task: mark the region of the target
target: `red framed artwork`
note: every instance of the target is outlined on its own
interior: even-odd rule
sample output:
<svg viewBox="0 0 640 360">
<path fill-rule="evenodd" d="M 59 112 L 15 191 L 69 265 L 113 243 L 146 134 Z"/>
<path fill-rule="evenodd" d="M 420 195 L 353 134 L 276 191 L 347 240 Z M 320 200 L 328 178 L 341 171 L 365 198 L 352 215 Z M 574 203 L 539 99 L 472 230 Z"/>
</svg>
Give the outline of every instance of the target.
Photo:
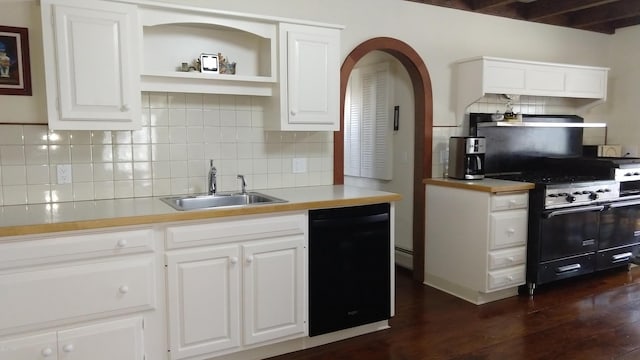
<svg viewBox="0 0 640 360">
<path fill-rule="evenodd" d="M 29 52 L 28 35 L 28 28 L 0 26 L 0 95 L 32 95 Z"/>
</svg>

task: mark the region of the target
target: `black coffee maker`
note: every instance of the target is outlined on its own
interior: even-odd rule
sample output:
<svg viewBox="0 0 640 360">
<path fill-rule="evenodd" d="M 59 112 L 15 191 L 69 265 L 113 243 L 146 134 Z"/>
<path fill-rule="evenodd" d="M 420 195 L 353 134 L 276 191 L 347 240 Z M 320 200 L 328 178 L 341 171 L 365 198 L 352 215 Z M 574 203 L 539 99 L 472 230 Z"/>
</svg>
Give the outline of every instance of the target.
<svg viewBox="0 0 640 360">
<path fill-rule="evenodd" d="M 449 168 L 448 175 L 450 178 L 470 180 L 484 179 L 485 170 L 484 166 L 486 142 L 485 137 L 469 137 L 451 137 L 449 140 Z"/>
</svg>

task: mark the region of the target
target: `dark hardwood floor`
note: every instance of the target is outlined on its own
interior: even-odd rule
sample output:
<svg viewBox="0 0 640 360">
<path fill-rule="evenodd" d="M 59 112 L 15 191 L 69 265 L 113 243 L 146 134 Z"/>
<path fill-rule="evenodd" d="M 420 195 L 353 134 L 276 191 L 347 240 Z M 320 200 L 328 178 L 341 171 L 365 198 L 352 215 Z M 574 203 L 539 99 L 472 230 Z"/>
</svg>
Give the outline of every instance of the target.
<svg viewBox="0 0 640 360">
<path fill-rule="evenodd" d="M 640 267 L 635 267 L 628 271 L 624 269 L 538 288 L 534 297 L 520 296 L 477 306 L 427 286 L 412 282 L 410 274 L 406 270 L 398 269 L 396 277 L 396 315 L 391 321 L 390 329 L 273 358 L 279 360 L 355 359 L 359 360 L 460 359 L 617 359 L 621 360 L 640 359 Z"/>
</svg>

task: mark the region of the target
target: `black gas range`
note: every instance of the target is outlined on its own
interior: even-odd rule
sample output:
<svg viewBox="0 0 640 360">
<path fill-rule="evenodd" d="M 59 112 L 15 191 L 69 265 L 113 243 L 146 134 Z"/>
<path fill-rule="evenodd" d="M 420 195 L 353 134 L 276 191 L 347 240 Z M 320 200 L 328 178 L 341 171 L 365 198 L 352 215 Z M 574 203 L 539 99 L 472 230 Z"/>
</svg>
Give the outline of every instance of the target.
<svg viewBox="0 0 640 360">
<path fill-rule="evenodd" d="M 579 157 L 555 158 L 539 158 L 528 171 L 508 174 L 497 174 L 488 176 L 508 180 L 530 182 L 536 184 L 529 194 L 529 222 L 527 256 L 527 289 L 532 296 L 536 286 L 608 269 L 626 266 L 640 256 L 640 159 L 585 158 Z"/>
</svg>

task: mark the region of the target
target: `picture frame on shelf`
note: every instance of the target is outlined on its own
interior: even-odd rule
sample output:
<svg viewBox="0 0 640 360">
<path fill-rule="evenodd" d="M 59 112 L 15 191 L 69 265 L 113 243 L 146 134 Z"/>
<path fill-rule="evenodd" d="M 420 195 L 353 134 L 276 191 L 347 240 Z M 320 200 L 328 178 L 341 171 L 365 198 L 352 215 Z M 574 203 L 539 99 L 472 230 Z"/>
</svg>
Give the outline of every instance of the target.
<svg viewBox="0 0 640 360">
<path fill-rule="evenodd" d="M 28 28 L 5 26 L 0 25 L 0 95 L 19 95 L 32 96 L 29 48 Z"/>
<path fill-rule="evenodd" d="M 219 69 L 218 54 L 208 54 L 202 53 L 200 57 L 200 65 L 202 73 L 212 73 L 216 74 L 219 73 Z"/>
</svg>

